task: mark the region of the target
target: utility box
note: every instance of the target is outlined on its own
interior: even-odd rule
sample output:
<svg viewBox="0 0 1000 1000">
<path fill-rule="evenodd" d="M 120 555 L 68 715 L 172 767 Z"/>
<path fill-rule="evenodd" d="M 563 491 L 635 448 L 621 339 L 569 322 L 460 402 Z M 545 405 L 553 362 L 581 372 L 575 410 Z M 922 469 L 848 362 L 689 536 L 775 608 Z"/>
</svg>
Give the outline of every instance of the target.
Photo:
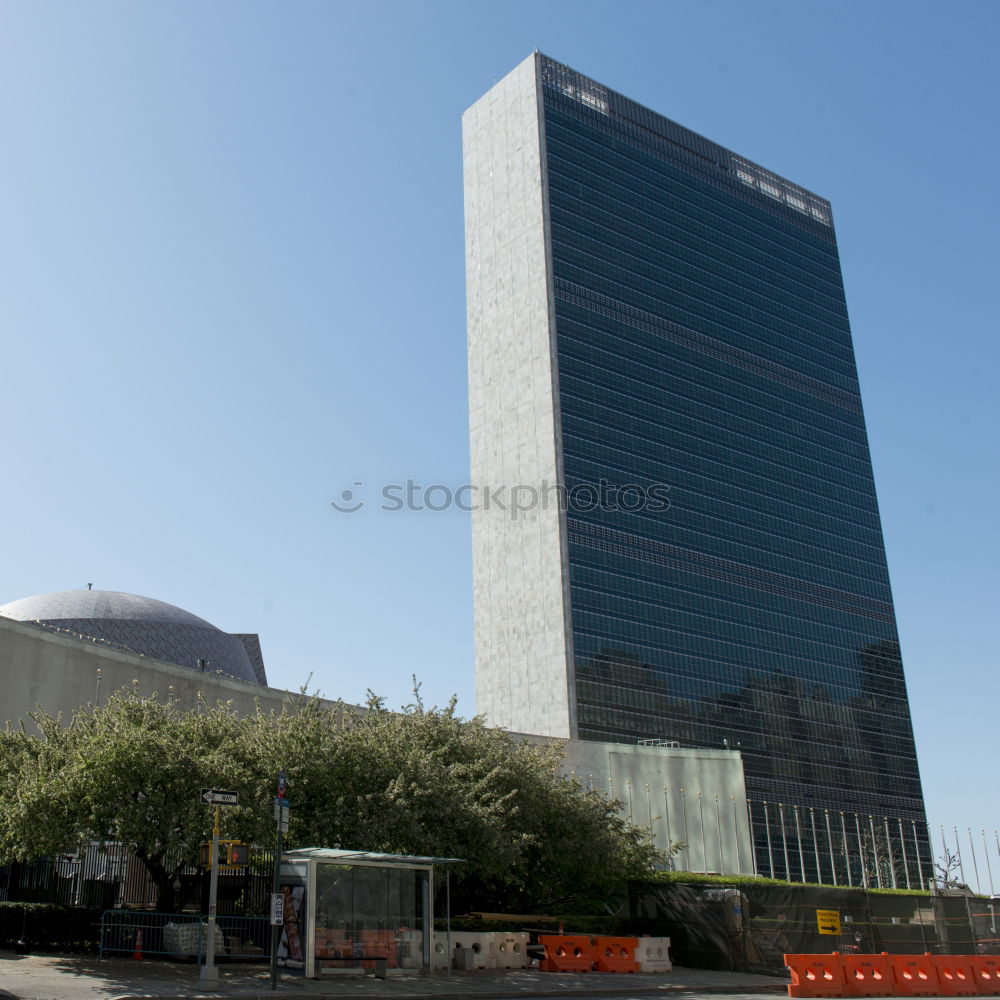
<svg viewBox="0 0 1000 1000">
<path fill-rule="evenodd" d="M 476 955 L 472 948 L 463 948 L 459 947 L 454 949 L 453 954 L 453 965 L 456 970 L 465 971 L 473 971 L 476 967 Z"/>
</svg>

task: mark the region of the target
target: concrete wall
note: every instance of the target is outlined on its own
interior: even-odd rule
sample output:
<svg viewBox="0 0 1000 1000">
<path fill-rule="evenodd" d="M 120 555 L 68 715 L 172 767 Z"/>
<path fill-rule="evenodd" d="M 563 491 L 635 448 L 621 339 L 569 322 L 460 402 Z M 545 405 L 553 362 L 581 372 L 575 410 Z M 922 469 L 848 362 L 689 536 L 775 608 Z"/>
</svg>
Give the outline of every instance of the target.
<svg viewBox="0 0 1000 1000">
<path fill-rule="evenodd" d="M 622 802 L 622 812 L 639 825 L 648 825 L 658 848 L 682 840 L 689 845 L 672 860 L 671 867 L 678 870 L 732 874 L 754 873 L 742 758 L 738 751 L 692 748 L 660 747 L 575 740 L 564 741 L 566 755 L 562 772 L 575 776 L 585 786 L 599 790 Z M 519 734 L 520 738 L 541 743 L 543 738 Z"/>
<path fill-rule="evenodd" d="M 639 824 L 648 824 L 658 846 L 685 839 L 690 847 L 674 859 L 673 867 L 690 871 L 752 872 L 742 760 L 736 751 L 655 747 L 573 740 L 564 741 L 515 733 L 513 737 L 538 742 L 562 742 L 566 749 L 564 772 L 623 802 L 623 812 Z M 180 707 L 195 708 L 201 699 L 209 703 L 228 702 L 238 712 L 253 712 L 257 706 L 276 711 L 299 700 L 299 695 L 147 658 L 37 626 L 0 617 L 0 723 L 18 724 L 37 708 L 69 718 L 80 705 L 105 701 L 110 693 L 122 690 L 173 699 Z"/>
<path fill-rule="evenodd" d="M 238 712 L 253 712 L 258 703 L 265 709 L 280 711 L 283 705 L 301 697 L 297 694 L 263 687 L 212 673 L 201 673 L 185 667 L 110 648 L 103 644 L 61 634 L 43 627 L 0 617 L 0 726 L 9 721 L 16 725 L 39 707 L 51 714 L 61 713 L 67 718 L 80 706 L 99 700 L 102 704 L 113 691 L 133 690 L 144 697 L 155 693 L 165 700 L 170 697 L 182 707 L 193 708 L 199 703 L 199 695 L 212 704 L 218 701 L 230 702 Z"/>
</svg>

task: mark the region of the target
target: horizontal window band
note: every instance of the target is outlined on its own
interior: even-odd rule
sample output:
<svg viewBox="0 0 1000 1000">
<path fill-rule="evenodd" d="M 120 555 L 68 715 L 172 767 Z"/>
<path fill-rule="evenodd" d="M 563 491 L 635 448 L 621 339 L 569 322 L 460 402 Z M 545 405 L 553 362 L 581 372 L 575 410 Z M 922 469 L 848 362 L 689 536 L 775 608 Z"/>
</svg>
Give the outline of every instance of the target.
<svg viewBox="0 0 1000 1000">
<path fill-rule="evenodd" d="M 665 338 L 675 343 L 787 386 L 810 394 L 829 403 L 860 413 L 861 407 L 860 399 L 856 396 L 758 356 L 621 302 L 572 282 L 557 277 L 554 282 L 555 298 L 624 324 Z"/>
<path fill-rule="evenodd" d="M 795 599 L 802 600 L 895 625 L 894 609 L 888 604 L 762 569 L 662 542 L 649 539 L 575 519 L 570 517 L 567 521 L 568 540 L 584 546 L 653 564 L 677 569 Z"/>
</svg>

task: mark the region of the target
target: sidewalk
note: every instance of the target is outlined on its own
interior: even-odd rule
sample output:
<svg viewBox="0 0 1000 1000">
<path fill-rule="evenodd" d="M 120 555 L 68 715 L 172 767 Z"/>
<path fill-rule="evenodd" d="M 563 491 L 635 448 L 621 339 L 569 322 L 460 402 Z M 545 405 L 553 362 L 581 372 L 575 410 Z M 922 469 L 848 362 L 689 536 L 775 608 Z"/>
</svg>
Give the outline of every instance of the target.
<svg viewBox="0 0 1000 1000">
<path fill-rule="evenodd" d="M 268 1000 L 340 1000 L 387 998 L 391 1000 L 439 1000 L 558 996 L 605 996 L 667 993 L 678 1000 L 686 994 L 720 994 L 729 997 L 758 994 L 785 995 L 786 978 L 678 968 L 671 973 L 619 974 L 542 973 L 535 969 L 466 972 L 438 970 L 433 977 L 393 976 L 385 980 L 342 974 L 315 981 L 281 975 L 277 992 L 271 993 L 268 971 L 257 967 L 220 966 L 220 983 L 214 991 L 201 988 L 197 966 L 145 960 L 107 959 L 85 956 L 21 956 L 0 950 L 0 998 L 7 1000 L 4 991 L 18 1000 L 185 1000 L 221 997 Z"/>
</svg>

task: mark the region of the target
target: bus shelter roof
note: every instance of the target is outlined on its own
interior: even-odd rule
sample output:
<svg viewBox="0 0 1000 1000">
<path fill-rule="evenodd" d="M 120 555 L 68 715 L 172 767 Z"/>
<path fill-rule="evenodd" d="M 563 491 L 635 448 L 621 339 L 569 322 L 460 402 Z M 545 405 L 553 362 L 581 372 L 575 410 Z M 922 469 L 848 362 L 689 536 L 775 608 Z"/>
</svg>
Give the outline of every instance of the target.
<svg viewBox="0 0 1000 1000">
<path fill-rule="evenodd" d="M 283 859 L 290 861 L 301 860 L 311 860 L 339 864 L 358 864 L 391 867 L 427 867 L 438 864 L 452 864 L 461 863 L 464 859 L 444 857 L 408 855 L 375 852 L 315 847 L 308 847 L 283 852 Z"/>
</svg>

